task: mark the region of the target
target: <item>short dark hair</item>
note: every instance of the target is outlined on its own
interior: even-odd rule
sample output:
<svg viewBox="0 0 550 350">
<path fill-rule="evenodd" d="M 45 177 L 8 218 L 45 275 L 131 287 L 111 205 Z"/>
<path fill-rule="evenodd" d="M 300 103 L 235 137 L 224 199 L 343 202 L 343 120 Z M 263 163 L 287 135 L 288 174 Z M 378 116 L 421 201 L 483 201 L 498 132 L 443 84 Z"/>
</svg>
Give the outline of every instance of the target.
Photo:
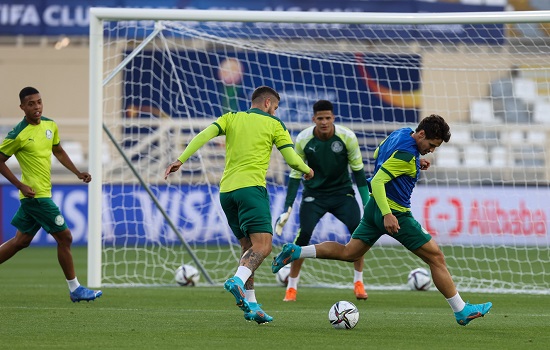
<svg viewBox="0 0 550 350">
<path fill-rule="evenodd" d="M 19 94 L 20 102 L 23 103 L 24 99 L 28 96 L 30 95 L 39 94 L 39 92 L 36 88 L 32 87 L 26 87 L 22 89 Z"/>
<path fill-rule="evenodd" d="M 333 105 L 330 101 L 326 100 L 318 100 L 313 106 L 313 110 L 314 114 L 320 111 L 329 111 L 333 112 Z"/>
<path fill-rule="evenodd" d="M 279 101 L 280 101 L 280 97 L 277 91 L 276 92 L 273 88 L 266 86 L 261 86 L 257 88 L 256 88 L 253 93 L 251 99 L 253 103 L 258 99 L 267 97 L 267 95 L 270 95 L 274 97 Z"/>
<path fill-rule="evenodd" d="M 421 121 L 416 129 L 416 133 L 417 132 L 424 130 L 426 138 L 431 140 L 440 139 L 447 143 L 450 139 L 451 135 L 449 126 L 446 122 L 440 115 L 432 114 Z"/>
</svg>

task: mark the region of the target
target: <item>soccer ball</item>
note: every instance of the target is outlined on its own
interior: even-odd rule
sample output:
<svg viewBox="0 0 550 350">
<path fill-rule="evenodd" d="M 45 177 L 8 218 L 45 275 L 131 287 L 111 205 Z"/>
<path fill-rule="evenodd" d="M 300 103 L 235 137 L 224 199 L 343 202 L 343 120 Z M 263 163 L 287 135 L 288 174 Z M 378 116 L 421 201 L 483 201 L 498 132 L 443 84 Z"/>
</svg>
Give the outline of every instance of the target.
<svg viewBox="0 0 550 350">
<path fill-rule="evenodd" d="M 329 321 L 335 329 L 351 329 L 355 327 L 359 320 L 359 312 L 356 306 L 352 303 L 348 301 L 339 301 L 332 306 L 329 311 L 328 315 Z"/>
<path fill-rule="evenodd" d="M 178 267 L 175 272 L 175 281 L 181 286 L 194 286 L 199 282 L 200 276 L 198 269 L 191 265 L 184 264 Z"/>
<path fill-rule="evenodd" d="M 412 290 L 425 291 L 429 289 L 431 285 L 431 280 L 430 273 L 424 268 L 418 268 L 411 271 L 408 276 L 407 281 L 408 286 Z"/>
<path fill-rule="evenodd" d="M 286 287 L 288 283 L 288 279 L 290 274 L 290 269 L 291 269 L 290 265 L 286 265 L 280 269 L 276 274 L 275 277 L 278 284 Z"/>
</svg>

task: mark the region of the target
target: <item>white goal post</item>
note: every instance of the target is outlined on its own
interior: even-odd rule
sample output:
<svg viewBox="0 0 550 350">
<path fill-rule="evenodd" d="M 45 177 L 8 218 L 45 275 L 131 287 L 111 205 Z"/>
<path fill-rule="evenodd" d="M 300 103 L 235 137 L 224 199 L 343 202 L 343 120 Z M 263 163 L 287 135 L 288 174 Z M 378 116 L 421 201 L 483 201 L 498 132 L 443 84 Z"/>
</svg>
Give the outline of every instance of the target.
<svg viewBox="0 0 550 350">
<path fill-rule="evenodd" d="M 278 115 L 294 137 L 311 123 L 311 107 L 317 99 L 330 99 L 336 106 L 337 122 L 352 129 L 359 139 L 367 176 L 373 175 L 372 154 L 377 144 L 396 128 L 414 127 L 423 116 L 440 113 L 451 125 L 452 140 L 428 157 L 433 167 L 423 174 L 412 198 L 414 215 L 444 250 L 451 273 L 460 291 L 550 294 L 550 246 L 547 199 L 550 193 L 550 65 L 547 59 L 550 50 L 550 11 L 442 13 L 376 13 L 90 8 L 89 170 L 93 176 L 88 195 L 88 285 L 93 288 L 105 285 L 145 286 L 176 285 L 173 272 L 181 263 L 195 265 L 201 273 L 200 285 L 220 285 L 236 268 L 241 249 L 228 228 L 217 197 L 224 158 L 224 138 L 214 138 L 166 182 L 162 179 L 165 167 L 178 156 L 192 137 L 225 111 L 248 108 L 250 92 L 259 85 L 272 85 L 282 96 Z M 408 272 L 425 264 L 386 236 L 366 254 L 364 279 L 368 289 L 405 289 Z M 309 259 L 302 267 L 300 285 L 350 287 L 354 275 L 351 263 Z M 275 150 L 267 179 L 274 219 L 282 212 L 289 169 Z M 315 230 L 312 243 L 330 239 L 345 243 L 350 236 L 344 226 L 328 213 Z M 283 243 L 293 241 L 298 227 L 298 201 L 281 238 L 274 235 L 274 254 Z M 275 283 L 266 260 L 255 276 L 256 283 L 267 285 Z M 524 24 L 536 29 L 536 36 L 523 34 Z"/>
</svg>

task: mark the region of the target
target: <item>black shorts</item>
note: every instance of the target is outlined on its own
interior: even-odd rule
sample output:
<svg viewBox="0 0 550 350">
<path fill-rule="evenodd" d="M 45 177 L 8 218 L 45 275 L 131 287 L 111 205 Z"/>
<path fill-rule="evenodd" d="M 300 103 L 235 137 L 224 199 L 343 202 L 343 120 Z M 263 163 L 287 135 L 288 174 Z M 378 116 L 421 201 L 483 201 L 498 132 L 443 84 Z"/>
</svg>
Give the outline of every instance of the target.
<svg viewBox="0 0 550 350">
<path fill-rule="evenodd" d="M 299 216 L 300 220 L 300 228 L 296 237 L 294 243 L 300 246 L 308 245 L 315 227 L 322 217 L 327 213 L 331 213 L 339 220 L 346 225 L 347 229 L 351 233 L 355 230 L 359 223 L 361 218 L 360 208 L 354 193 L 323 197 L 315 197 L 307 196 L 302 199 Z"/>
</svg>

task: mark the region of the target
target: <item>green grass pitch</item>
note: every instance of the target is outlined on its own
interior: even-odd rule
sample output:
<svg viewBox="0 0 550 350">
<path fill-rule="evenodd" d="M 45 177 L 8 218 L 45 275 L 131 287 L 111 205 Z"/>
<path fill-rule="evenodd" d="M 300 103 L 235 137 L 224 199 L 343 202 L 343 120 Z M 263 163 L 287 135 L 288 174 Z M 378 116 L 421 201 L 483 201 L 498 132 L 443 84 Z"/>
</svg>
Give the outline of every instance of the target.
<svg viewBox="0 0 550 350">
<path fill-rule="evenodd" d="M 351 290 L 320 288 L 300 288 L 297 303 L 283 303 L 284 287 L 259 287 L 256 293 L 266 312 L 276 318 L 271 324 L 259 325 L 245 321 L 241 311 L 235 306 L 233 297 L 221 287 L 160 287 L 138 288 L 103 288 L 104 296 L 93 302 L 71 303 L 67 286 L 57 262 L 55 248 L 42 248 L 30 247 L 0 266 L 0 349 L 7 349 L 239 349 L 382 349 L 547 349 L 550 343 L 550 296 L 545 295 L 461 293 L 464 299 L 473 302 L 493 301 L 493 310 L 484 318 L 475 320 L 465 328 L 456 324 L 451 309 L 438 292 L 387 291 L 377 290 L 369 291 L 369 301 L 362 302 L 355 301 Z M 359 323 L 354 330 L 333 330 L 327 319 L 329 307 L 338 300 L 350 300 L 358 306 L 360 313 Z M 86 283 L 86 250 L 81 247 L 73 250 L 79 281 Z"/>
</svg>

